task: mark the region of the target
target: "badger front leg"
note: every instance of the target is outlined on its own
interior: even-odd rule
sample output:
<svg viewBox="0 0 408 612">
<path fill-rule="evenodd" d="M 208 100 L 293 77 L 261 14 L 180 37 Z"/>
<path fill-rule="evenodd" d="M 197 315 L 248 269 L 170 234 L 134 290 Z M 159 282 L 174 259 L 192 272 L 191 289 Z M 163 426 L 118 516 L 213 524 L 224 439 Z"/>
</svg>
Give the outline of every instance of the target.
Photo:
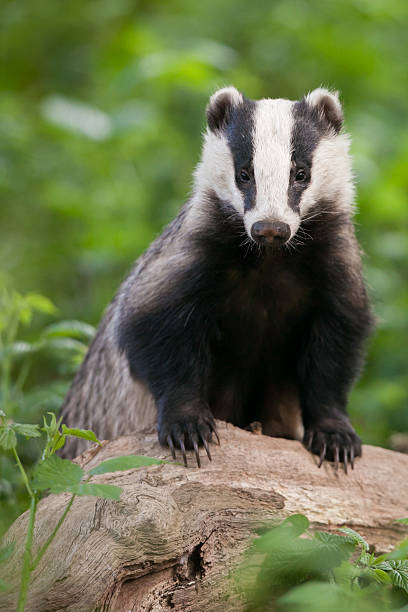
<svg viewBox="0 0 408 612">
<path fill-rule="evenodd" d="M 347 397 L 353 383 L 360 370 L 363 359 L 363 346 L 372 326 L 371 314 L 366 301 L 358 307 L 339 300 L 327 302 L 315 315 L 303 347 L 298 364 L 298 375 L 302 414 L 305 432 L 304 443 L 310 451 L 320 456 L 319 468 L 326 458 L 334 461 L 337 470 L 339 462 L 343 462 L 346 473 L 349 462 L 354 469 L 354 458 L 361 455 L 361 441 L 352 426 L 347 413 Z"/>
<path fill-rule="evenodd" d="M 162 304 L 158 307 L 124 316 L 119 327 L 119 346 L 126 352 L 132 376 L 144 382 L 155 399 L 158 413 L 157 429 L 160 443 L 170 447 L 173 457 L 176 457 L 175 448 L 181 449 L 185 465 L 187 466 L 186 449 L 194 449 L 197 463 L 200 467 L 198 447 L 203 445 L 210 460 L 209 444 L 213 436 L 218 440 L 214 418 L 208 406 L 206 396 L 209 367 L 209 344 L 208 340 L 211 314 L 205 309 L 210 302 L 197 303 L 188 296 L 183 296 L 180 288 L 178 302 L 166 300 L 166 296 L 162 296 Z"/>
<path fill-rule="evenodd" d="M 180 386 L 166 392 L 157 402 L 158 412 L 158 433 L 160 444 L 170 446 L 173 458 L 176 459 L 175 446 L 181 449 L 185 466 L 187 466 L 186 448 L 194 450 L 198 467 L 201 467 L 198 446 L 204 446 L 208 457 L 211 461 L 211 455 L 208 443 L 212 440 L 213 433 L 219 443 L 219 441 L 214 418 L 206 402 L 193 391 Z"/>
</svg>

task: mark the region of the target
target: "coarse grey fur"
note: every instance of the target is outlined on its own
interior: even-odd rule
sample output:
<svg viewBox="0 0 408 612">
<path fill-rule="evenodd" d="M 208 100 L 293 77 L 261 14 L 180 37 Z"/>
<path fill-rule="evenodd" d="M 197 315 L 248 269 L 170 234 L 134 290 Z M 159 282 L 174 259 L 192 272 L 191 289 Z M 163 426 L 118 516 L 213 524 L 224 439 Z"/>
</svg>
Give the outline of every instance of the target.
<svg viewBox="0 0 408 612">
<path fill-rule="evenodd" d="M 346 396 L 362 364 L 364 341 L 370 333 L 372 319 L 361 270 L 361 257 L 353 226 L 354 196 L 348 136 L 340 132 L 343 118 L 338 95 L 320 87 L 298 102 L 275 100 L 249 101 L 232 86 L 214 93 L 207 109 L 208 127 L 191 197 L 177 216 L 141 256 L 109 306 L 63 404 L 61 415 L 68 426 L 92 429 L 100 439 L 109 439 L 156 424 L 158 408 L 160 441 L 182 446 L 211 439 L 212 417 L 224 418 L 242 426 L 261 419 L 265 433 L 304 440 L 315 453 L 346 461 L 361 453 L 360 443 L 346 415 Z M 60 454 L 71 458 L 87 448 L 85 440 L 70 438 Z M 255 245 L 254 224 L 264 233 Z"/>
</svg>

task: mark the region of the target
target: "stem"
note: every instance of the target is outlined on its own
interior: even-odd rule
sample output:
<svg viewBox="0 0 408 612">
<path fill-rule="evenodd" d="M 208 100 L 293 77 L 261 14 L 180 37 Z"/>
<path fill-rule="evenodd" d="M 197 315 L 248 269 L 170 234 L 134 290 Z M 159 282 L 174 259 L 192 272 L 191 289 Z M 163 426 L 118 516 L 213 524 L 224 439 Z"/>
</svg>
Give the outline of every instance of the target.
<svg viewBox="0 0 408 612">
<path fill-rule="evenodd" d="M 5 355 L 3 359 L 2 370 L 2 393 L 3 409 L 5 413 L 9 412 L 8 408 L 10 389 L 10 375 L 12 359 L 7 352 L 7 350 L 15 339 L 18 328 L 18 318 L 14 313 L 14 316 L 10 316 L 10 320 L 8 322 L 8 326 L 6 336 L 4 349 L 5 351 Z"/>
<path fill-rule="evenodd" d="M 9 359 L 6 355 L 3 359 L 2 368 L 2 379 L 1 383 L 2 393 L 2 398 L 3 410 L 6 414 L 8 411 L 8 403 L 9 381 L 9 370 L 10 368 Z M 7 348 L 4 352 L 6 353 Z"/>
<path fill-rule="evenodd" d="M 66 518 L 67 514 L 70 509 L 75 498 L 76 498 L 76 494 L 73 494 L 71 498 L 53 531 L 47 540 L 38 553 L 36 557 L 32 563 L 30 567 L 30 571 L 33 571 L 38 565 L 49 546 Z"/>
<path fill-rule="evenodd" d="M 17 379 L 15 383 L 15 387 L 16 391 L 22 391 L 22 389 L 24 385 L 30 369 L 32 363 L 31 359 L 27 358 L 25 362 L 23 364 L 18 375 Z"/>
<path fill-rule="evenodd" d="M 28 481 L 27 475 L 21 462 L 17 452 L 15 448 L 11 448 L 13 453 L 20 471 L 26 488 L 29 495 L 32 500 L 35 496 Z"/>
<path fill-rule="evenodd" d="M 34 523 L 38 500 L 36 496 L 32 495 L 31 499 L 29 520 L 24 552 L 20 590 L 17 608 L 17 612 L 23 612 L 25 607 L 32 568 L 31 569 L 32 549 L 32 544 L 34 529 Z"/>
</svg>

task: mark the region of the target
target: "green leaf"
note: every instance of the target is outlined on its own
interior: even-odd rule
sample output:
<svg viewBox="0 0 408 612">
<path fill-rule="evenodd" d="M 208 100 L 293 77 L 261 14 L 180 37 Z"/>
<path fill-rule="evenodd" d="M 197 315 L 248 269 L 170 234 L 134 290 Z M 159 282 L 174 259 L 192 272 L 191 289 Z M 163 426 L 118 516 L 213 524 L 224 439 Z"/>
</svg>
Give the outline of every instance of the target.
<svg viewBox="0 0 408 612">
<path fill-rule="evenodd" d="M 58 450 L 64 446 L 66 440 L 66 436 L 64 435 L 62 435 L 53 446 L 53 447 L 52 451 L 54 452 Z"/>
<path fill-rule="evenodd" d="M 391 579 L 392 584 L 402 589 L 408 593 L 408 560 L 388 560 L 376 565 L 376 569 L 380 569 L 388 573 Z"/>
<path fill-rule="evenodd" d="M 399 519 L 396 519 L 397 522 L 404 524 L 408 524 L 408 518 L 403 518 Z"/>
<path fill-rule="evenodd" d="M 28 438 L 38 437 L 42 436 L 38 425 L 26 424 L 17 423 L 13 423 L 11 426 L 15 432 Z"/>
<path fill-rule="evenodd" d="M 33 488 L 39 490 L 45 490 L 49 489 L 51 493 L 60 493 L 66 491 L 76 493 L 84 473 L 80 466 L 68 460 L 53 455 L 40 463 L 33 471 Z"/>
<path fill-rule="evenodd" d="M 109 472 L 122 471 L 153 465 L 167 463 L 164 461 L 159 459 L 142 456 L 130 455 L 109 459 L 101 463 L 89 471 L 89 474 L 94 475 L 107 473 Z"/>
<path fill-rule="evenodd" d="M 34 310 L 46 314 L 55 314 L 58 310 L 54 304 L 46 297 L 42 295 L 35 293 L 29 293 L 23 297 L 24 299 L 29 306 Z"/>
<path fill-rule="evenodd" d="M 349 558 L 355 550 L 357 543 L 353 540 L 346 536 L 325 532 L 317 531 L 313 537 L 327 547 L 327 549 L 330 549 L 340 554 L 342 559 L 345 560 Z"/>
<path fill-rule="evenodd" d="M 59 426 L 62 419 L 62 416 L 59 420 L 57 424 L 56 417 L 56 416 L 54 412 L 48 412 L 46 413 L 50 416 L 50 420 L 48 424 L 45 416 L 43 416 L 43 422 L 44 424 L 42 430 L 43 431 L 47 433 L 47 435 L 52 436 L 58 432 Z"/>
<path fill-rule="evenodd" d="M 81 321 L 72 320 L 70 321 L 61 321 L 53 324 L 47 327 L 44 332 L 44 336 L 49 338 L 54 337 L 68 337 L 80 339 L 84 338 L 89 341 L 94 337 L 96 330 L 94 327 Z"/>
<path fill-rule="evenodd" d="M 117 486 L 108 484 L 82 483 L 78 487 L 76 493 L 81 496 L 92 496 L 101 497 L 107 499 L 119 500 L 122 492 L 121 488 Z"/>
<path fill-rule="evenodd" d="M 9 450 L 16 447 L 17 441 L 15 433 L 9 425 L 4 427 L 0 427 L 0 446 L 5 450 Z"/>
<path fill-rule="evenodd" d="M 93 431 L 76 428 L 68 428 L 63 423 L 62 428 L 62 432 L 63 434 L 85 439 L 96 443 L 101 444 L 101 443 L 96 437 Z"/>
<path fill-rule="evenodd" d="M 0 549 L 0 563 L 5 562 L 11 555 L 15 547 L 15 543 L 13 542 L 8 545 Z"/>
<path fill-rule="evenodd" d="M 391 583 L 391 578 L 389 574 L 385 571 L 381 569 L 373 567 L 369 569 L 370 573 L 376 581 L 377 582 L 381 584 L 387 584 Z"/>
<path fill-rule="evenodd" d="M 290 525 L 291 528 L 293 528 L 293 533 L 296 535 L 300 535 L 304 533 L 309 527 L 309 521 L 305 515 L 299 514 L 293 514 L 285 519 L 281 525 Z"/>
<path fill-rule="evenodd" d="M 290 610 L 294 609 L 308 612 L 312 610 L 317 611 L 329 610 L 331 606 L 337 607 L 342 600 L 344 604 L 344 594 L 338 585 L 311 581 L 303 585 L 293 588 L 277 601 L 285 606 L 289 604 Z M 296 609 L 291 607 L 296 605 Z"/>
<path fill-rule="evenodd" d="M 358 544 L 362 546 L 363 550 L 364 549 L 367 553 L 369 549 L 369 545 L 367 541 L 358 533 L 352 529 L 350 528 L 341 528 L 338 530 L 348 535 L 354 541 Z"/>
</svg>

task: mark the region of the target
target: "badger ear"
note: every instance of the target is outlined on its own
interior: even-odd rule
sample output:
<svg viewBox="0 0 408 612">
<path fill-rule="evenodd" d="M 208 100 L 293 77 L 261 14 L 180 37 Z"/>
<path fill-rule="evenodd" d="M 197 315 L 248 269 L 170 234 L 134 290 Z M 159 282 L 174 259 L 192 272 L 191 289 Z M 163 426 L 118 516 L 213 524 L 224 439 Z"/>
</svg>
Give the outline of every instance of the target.
<svg viewBox="0 0 408 612">
<path fill-rule="evenodd" d="M 343 113 L 338 91 L 332 92 L 324 88 L 318 88 L 309 93 L 306 97 L 306 102 L 311 106 L 317 109 L 321 118 L 325 120 L 330 127 L 337 133 L 339 133 L 343 124 Z"/>
<path fill-rule="evenodd" d="M 231 86 L 220 89 L 213 94 L 206 109 L 207 122 L 211 131 L 215 132 L 224 129 L 230 119 L 232 109 L 243 102 L 243 95 L 234 87 Z"/>
</svg>

